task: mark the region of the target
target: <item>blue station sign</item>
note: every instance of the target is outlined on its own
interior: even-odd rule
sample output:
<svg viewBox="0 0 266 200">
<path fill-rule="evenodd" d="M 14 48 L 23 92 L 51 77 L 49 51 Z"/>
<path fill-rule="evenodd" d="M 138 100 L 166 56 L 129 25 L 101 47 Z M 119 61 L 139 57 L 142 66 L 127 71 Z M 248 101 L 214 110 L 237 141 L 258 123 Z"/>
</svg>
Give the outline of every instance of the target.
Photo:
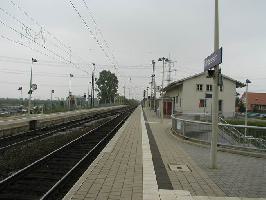
<svg viewBox="0 0 266 200">
<path fill-rule="evenodd" d="M 222 63 L 222 46 L 221 48 L 217 50 L 209 56 L 204 60 L 204 71 L 206 71 L 213 68 L 218 65 Z"/>
</svg>

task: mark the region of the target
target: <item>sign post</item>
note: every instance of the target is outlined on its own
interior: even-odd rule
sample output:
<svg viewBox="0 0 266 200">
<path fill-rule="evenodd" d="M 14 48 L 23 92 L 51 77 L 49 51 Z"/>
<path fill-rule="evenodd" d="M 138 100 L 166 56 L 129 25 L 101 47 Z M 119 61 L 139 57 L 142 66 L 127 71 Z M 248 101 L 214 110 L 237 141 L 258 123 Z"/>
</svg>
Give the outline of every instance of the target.
<svg viewBox="0 0 266 200">
<path fill-rule="evenodd" d="M 213 97 L 212 116 L 212 132 L 211 145 L 210 166 L 212 169 L 216 169 L 217 167 L 217 148 L 218 128 L 218 83 L 219 69 L 219 65 L 217 64 L 214 68 L 214 76 L 213 80 L 214 82 L 213 87 L 214 85 Z M 217 51 L 219 48 L 219 23 L 218 4 L 218 0 L 215 0 L 215 24 L 214 43 L 214 51 Z"/>
<path fill-rule="evenodd" d="M 212 77 L 213 77 L 213 88 L 212 101 L 213 99 L 212 108 L 212 134 L 211 141 L 210 160 L 210 166 L 213 170 L 217 168 L 217 149 L 218 127 L 218 86 L 223 84 L 222 83 L 222 77 L 220 71 L 219 66 L 222 62 L 222 48 L 219 48 L 219 13 L 218 0 L 215 0 L 215 13 L 214 44 L 214 53 L 213 53 L 204 60 L 204 71 L 208 71 L 208 75 Z M 210 97 L 208 94 L 205 98 Z"/>
</svg>

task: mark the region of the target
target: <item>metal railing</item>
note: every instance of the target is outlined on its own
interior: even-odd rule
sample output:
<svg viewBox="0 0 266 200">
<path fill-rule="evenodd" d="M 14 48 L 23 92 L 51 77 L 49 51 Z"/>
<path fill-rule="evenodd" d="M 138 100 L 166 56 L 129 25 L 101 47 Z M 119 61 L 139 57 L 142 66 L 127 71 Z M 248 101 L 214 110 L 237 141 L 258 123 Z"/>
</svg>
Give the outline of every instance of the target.
<svg viewBox="0 0 266 200">
<path fill-rule="evenodd" d="M 219 127 L 218 140 L 218 144 L 242 147 L 255 149 L 266 150 L 266 127 L 251 126 L 237 125 L 233 125 L 226 122 L 223 118 L 219 118 L 220 120 Z M 209 143 L 211 142 L 212 124 L 209 122 L 201 121 L 202 119 L 200 115 L 196 116 L 183 115 L 177 116 L 172 115 L 172 129 L 183 136 L 187 138 L 191 138 L 197 140 Z M 244 134 L 245 129 L 247 129 L 247 135 Z"/>
</svg>

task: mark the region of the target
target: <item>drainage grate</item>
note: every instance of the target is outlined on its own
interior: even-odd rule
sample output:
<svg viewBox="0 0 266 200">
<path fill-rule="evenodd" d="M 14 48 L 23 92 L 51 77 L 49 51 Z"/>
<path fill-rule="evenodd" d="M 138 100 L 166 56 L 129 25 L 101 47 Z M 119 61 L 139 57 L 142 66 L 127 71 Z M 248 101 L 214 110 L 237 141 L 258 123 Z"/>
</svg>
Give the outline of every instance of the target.
<svg viewBox="0 0 266 200">
<path fill-rule="evenodd" d="M 186 172 L 191 172 L 191 170 L 187 165 L 181 164 L 168 164 L 171 171 L 175 171 Z"/>
</svg>

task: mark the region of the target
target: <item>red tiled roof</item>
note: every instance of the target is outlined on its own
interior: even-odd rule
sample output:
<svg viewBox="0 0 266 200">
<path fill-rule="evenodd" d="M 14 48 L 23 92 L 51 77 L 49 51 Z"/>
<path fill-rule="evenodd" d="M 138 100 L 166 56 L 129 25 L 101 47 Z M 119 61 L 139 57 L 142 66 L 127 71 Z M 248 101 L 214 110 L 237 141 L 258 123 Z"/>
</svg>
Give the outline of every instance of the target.
<svg viewBox="0 0 266 200">
<path fill-rule="evenodd" d="M 248 109 L 251 109 L 251 105 L 266 105 L 266 93 L 255 93 L 250 92 L 246 93 L 248 94 Z M 242 99 L 244 100 L 245 98 L 245 93 L 244 93 L 241 98 Z"/>
</svg>

